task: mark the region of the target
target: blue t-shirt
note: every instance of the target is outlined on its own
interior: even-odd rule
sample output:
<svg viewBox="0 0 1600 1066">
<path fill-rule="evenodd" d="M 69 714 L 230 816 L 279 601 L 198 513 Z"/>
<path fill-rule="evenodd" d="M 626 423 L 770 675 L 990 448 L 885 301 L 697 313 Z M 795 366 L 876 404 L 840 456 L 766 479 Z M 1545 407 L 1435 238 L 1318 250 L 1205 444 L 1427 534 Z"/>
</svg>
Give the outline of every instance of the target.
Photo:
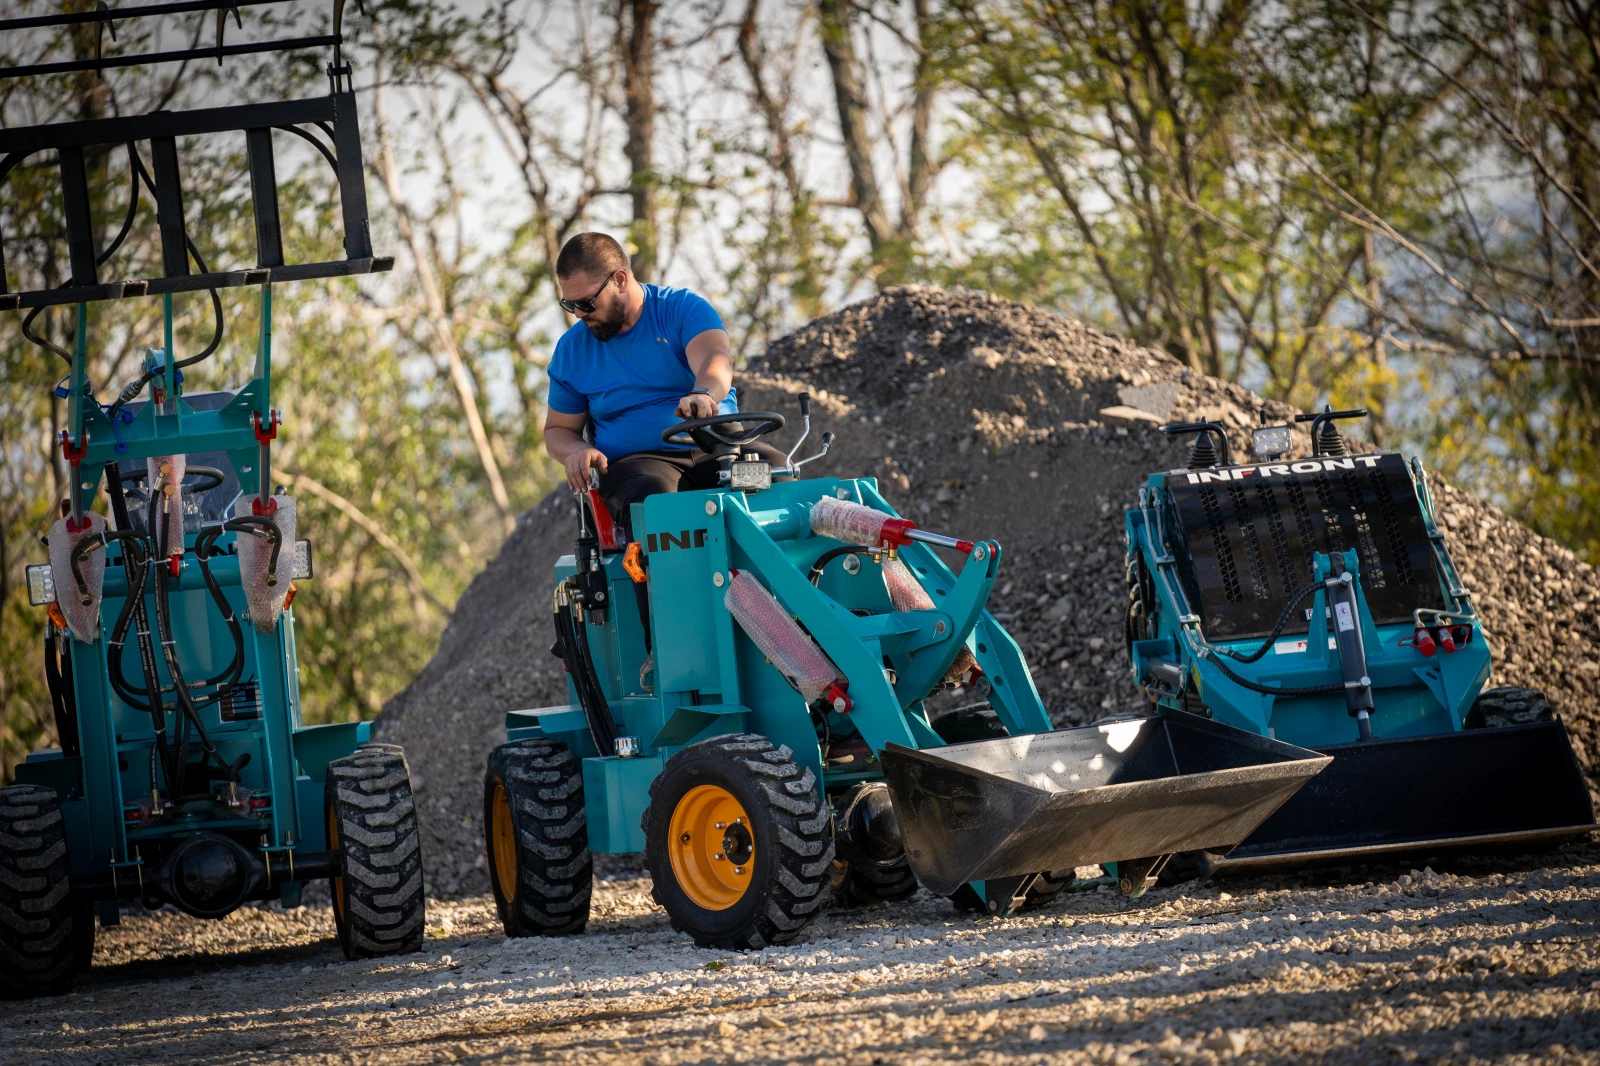
<svg viewBox="0 0 1600 1066">
<path fill-rule="evenodd" d="M 671 450 L 679 446 L 662 443 L 661 432 L 684 419 L 675 412 L 680 399 L 694 387 L 695 375 L 687 363 L 687 344 L 704 331 L 724 328 L 719 315 L 704 298 L 686 289 L 645 284 L 643 311 L 634 326 L 604 342 L 597 341 L 585 323 L 577 322 L 559 338 L 548 367 L 550 409 L 566 415 L 587 414 L 594 428 L 594 446 L 612 460 L 643 451 Z M 736 394 L 731 390 L 718 409 L 726 414 L 737 411 Z"/>
</svg>

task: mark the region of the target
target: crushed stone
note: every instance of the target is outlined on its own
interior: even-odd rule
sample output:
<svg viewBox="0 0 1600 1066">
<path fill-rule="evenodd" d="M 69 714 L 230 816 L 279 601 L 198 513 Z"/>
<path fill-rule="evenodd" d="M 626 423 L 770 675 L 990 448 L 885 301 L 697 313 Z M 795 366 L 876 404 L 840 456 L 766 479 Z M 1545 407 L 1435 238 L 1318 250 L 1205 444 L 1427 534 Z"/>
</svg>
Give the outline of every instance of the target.
<svg viewBox="0 0 1600 1066">
<path fill-rule="evenodd" d="M 823 913 L 800 943 L 744 954 L 695 948 L 651 902 L 648 880 L 636 873 L 608 872 L 597 883 L 589 932 L 576 937 L 505 939 L 488 898 L 430 903 L 423 952 L 385 959 L 347 962 L 337 947 L 328 906 L 250 906 L 220 921 L 128 911 L 120 925 L 100 931 L 94 966 L 76 993 L 0 1008 L 0 1062 L 48 1066 L 88 1063 L 375 1064 L 562 1062 L 654 1066 L 738 1062 L 903 1066 L 1062 1064 L 1342 1062 L 1594 1063 L 1600 1042 L 1600 846 L 1589 843 L 1545 855 L 1260 878 L 1157 889 L 1133 904 L 1090 881 L 1041 910 L 1003 921 L 957 914 L 926 891 L 895 905 Z"/>
</svg>

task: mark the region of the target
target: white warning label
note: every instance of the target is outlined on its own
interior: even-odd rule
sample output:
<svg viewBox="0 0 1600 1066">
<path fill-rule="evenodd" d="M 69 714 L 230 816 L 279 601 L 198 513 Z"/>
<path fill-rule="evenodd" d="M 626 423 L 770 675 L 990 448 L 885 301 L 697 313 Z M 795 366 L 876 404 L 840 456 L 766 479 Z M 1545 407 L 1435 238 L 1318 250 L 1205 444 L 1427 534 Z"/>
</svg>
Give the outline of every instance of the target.
<svg viewBox="0 0 1600 1066">
<path fill-rule="evenodd" d="M 1337 628 L 1341 631 L 1349 631 L 1355 628 L 1352 610 L 1350 604 L 1343 602 L 1338 602 L 1334 604 Z"/>
<path fill-rule="evenodd" d="M 1273 647 L 1274 654 L 1281 654 L 1304 653 L 1308 647 L 1308 641 L 1304 639 L 1298 640 L 1284 640 L 1276 642 Z M 1335 637 L 1329 636 L 1327 646 L 1331 649 L 1337 646 Z"/>
</svg>

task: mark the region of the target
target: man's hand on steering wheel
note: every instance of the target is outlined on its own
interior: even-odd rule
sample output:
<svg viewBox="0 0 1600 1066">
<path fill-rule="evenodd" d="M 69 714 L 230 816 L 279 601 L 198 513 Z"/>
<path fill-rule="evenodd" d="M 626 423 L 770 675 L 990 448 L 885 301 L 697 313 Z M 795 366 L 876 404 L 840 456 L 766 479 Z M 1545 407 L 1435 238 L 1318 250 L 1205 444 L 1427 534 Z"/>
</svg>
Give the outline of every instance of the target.
<svg viewBox="0 0 1600 1066">
<path fill-rule="evenodd" d="M 708 395 L 702 392 L 695 392 L 684 396 L 680 401 L 675 412 L 681 417 L 687 419 L 710 417 L 717 412 L 718 404 Z"/>
</svg>

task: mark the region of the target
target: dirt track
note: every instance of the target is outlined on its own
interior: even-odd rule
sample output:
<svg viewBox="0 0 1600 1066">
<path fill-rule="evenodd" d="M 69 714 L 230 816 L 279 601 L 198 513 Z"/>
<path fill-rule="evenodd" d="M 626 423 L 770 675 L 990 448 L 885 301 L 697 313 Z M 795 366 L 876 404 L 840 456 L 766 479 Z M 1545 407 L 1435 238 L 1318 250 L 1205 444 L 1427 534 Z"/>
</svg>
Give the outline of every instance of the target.
<svg viewBox="0 0 1600 1066">
<path fill-rule="evenodd" d="M 431 904 L 425 953 L 388 961 L 346 963 L 337 949 L 326 907 L 244 910 L 219 923 L 168 914 L 133 918 L 101 934 L 94 973 L 73 996 L 0 1007 L 0 1064 L 297 1063 L 545 1062 L 680 1064 L 733 1062 L 928 1063 L 1600 1062 L 1600 844 L 1532 859 L 1460 862 L 1416 879 L 1400 867 L 1358 874 L 1253 879 L 1162 889 L 1131 906 L 1109 891 L 1078 892 L 1044 911 L 1001 922 L 962 916 L 925 892 L 903 904 L 825 915 L 794 945 L 744 955 L 698 950 L 671 930 L 636 871 L 617 866 L 597 887 L 595 917 L 586 936 L 562 940 L 505 941 L 486 898 Z"/>
</svg>

